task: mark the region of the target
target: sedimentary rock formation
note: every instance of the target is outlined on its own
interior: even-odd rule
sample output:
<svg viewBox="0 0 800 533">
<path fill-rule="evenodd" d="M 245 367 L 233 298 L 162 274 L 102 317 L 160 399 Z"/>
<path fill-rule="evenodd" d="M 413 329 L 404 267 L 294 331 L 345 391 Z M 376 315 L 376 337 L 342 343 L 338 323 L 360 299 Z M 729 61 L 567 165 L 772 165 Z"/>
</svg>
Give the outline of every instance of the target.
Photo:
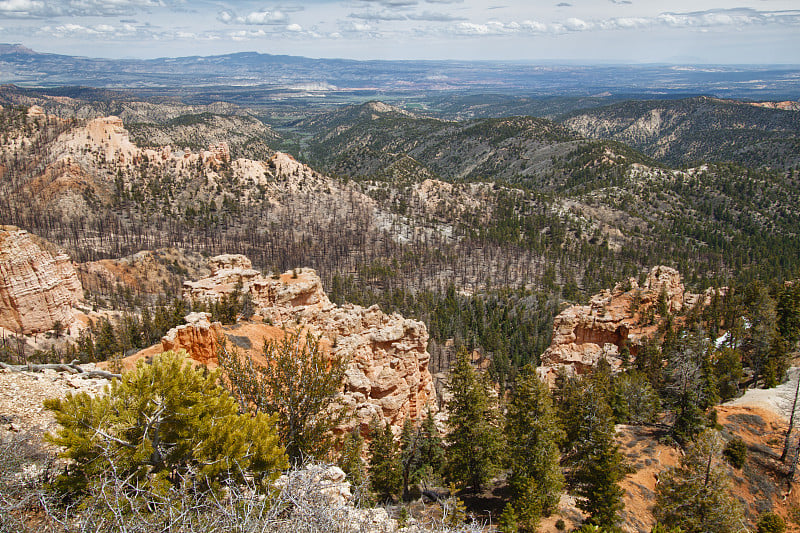
<svg viewBox="0 0 800 533">
<path fill-rule="evenodd" d="M 84 294 L 75 269 L 68 256 L 55 251 L 45 243 L 24 230 L 11 226 L 0 226 L 0 327 L 27 334 L 51 330 L 57 321 L 65 328 L 70 326 L 74 320 L 73 308 Z"/>
<path fill-rule="evenodd" d="M 185 319 L 187 323 L 171 329 L 162 339 L 162 347 L 163 351 L 184 349 L 191 358 L 204 364 L 215 362 L 217 357 L 218 341 L 224 335 L 220 322 L 210 322 L 211 314 L 199 312 L 187 315 Z"/>
<path fill-rule="evenodd" d="M 592 297 L 589 305 L 568 307 L 555 318 L 551 345 L 541 356 L 540 375 L 551 383 L 561 368 L 569 374 L 580 374 L 589 371 L 601 358 L 605 358 L 616 371 L 622 364 L 621 349 L 626 345 L 631 357 L 635 357 L 639 346 L 647 339 L 653 338 L 657 335 L 659 321 L 665 318 L 659 311 L 675 314 L 695 306 L 701 299 L 704 306 L 711 297 L 710 289 L 703 295 L 687 293 L 678 272 L 670 267 L 658 266 L 652 269 L 641 286 L 633 279 Z"/>
<path fill-rule="evenodd" d="M 333 354 L 344 356 L 348 362 L 340 401 L 351 409 L 356 416 L 339 429 L 346 432 L 358 424 L 365 432 L 373 417 L 379 417 L 399 429 L 406 418 L 417 418 L 429 406 L 435 410 L 432 378 L 428 366 L 430 356 L 427 351 L 428 334 L 424 323 L 404 318 L 398 314 L 386 315 L 376 305 L 368 308 L 346 304 L 340 307 L 330 302 L 315 271 L 303 268 L 287 272 L 281 275 L 265 276 L 252 268 L 248 259 L 242 256 L 228 255 L 211 258 L 212 277 L 194 282 L 185 282 L 184 297 L 196 301 L 216 300 L 237 290 L 250 297 L 257 316 L 277 327 L 306 328 L 327 340 Z"/>
</svg>

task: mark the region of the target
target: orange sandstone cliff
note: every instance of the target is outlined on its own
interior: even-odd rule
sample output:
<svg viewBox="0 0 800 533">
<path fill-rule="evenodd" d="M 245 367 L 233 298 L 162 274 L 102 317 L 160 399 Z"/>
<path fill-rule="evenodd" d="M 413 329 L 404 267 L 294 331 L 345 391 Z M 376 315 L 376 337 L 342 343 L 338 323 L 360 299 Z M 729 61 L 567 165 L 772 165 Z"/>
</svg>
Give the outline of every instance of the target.
<svg viewBox="0 0 800 533">
<path fill-rule="evenodd" d="M 184 297 L 194 301 L 214 301 L 237 290 L 250 297 L 256 313 L 267 323 L 235 326 L 230 333 L 240 338 L 244 336 L 255 349 L 261 348 L 264 339 L 281 332 L 277 328 L 304 328 L 321 337 L 332 354 L 344 356 L 347 364 L 340 402 L 348 407 L 355 415 L 337 430 L 347 431 L 358 425 L 365 432 L 374 416 L 400 430 L 405 419 L 420 417 L 428 407 L 435 411 L 433 382 L 428 366 L 430 356 L 427 351 L 428 335 L 426 326 L 422 322 L 384 313 L 376 306 L 366 308 L 348 304 L 338 306 L 330 302 L 315 271 L 307 268 L 296 269 L 277 276 L 265 276 L 253 269 L 249 259 L 240 255 L 222 255 L 210 259 L 211 277 L 184 284 Z M 189 316 L 189 324 L 171 330 L 162 342 L 162 349 L 185 349 L 195 360 L 215 363 L 215 346 L 211 341 L 222 326 L 209 323 L 207 315 L 200 313 Z"/>
<path fill-rule="evenodd" d="M 642 342 L 656 337 L 659 322 L 665 318 L 658 313 L 658 301 L 662 299 L 668 312 L 673 315 L 692 308 L 697 304 L 707 305 L 712 295 L 712 288 L 701 295 L 693 294 L 686 291 L 679 273 L 673 268 L 657 265 L 649 273 L 641 287 L 635 279 L 628 280 L 627 284 L 619 284 L 612 290 L 606 290 L 592 297 L 589 305 L 578 305 L 567 308 L 554 319 L 552 343 L 541 356 L 541 364 L 538 370 L 541 377 L 551 384 L 561 369 L 569 374 L 582 374 L 587 372 L 604 357 L 616 371 L 622 364 L 621 349 L 626 345 L 633 358 Z"/>
<path fill-rule="evenodd" d="M 15 226 L 0 226 L 0 327 L 14 331 L 29 334 L 51 330 L 57 321 L 66 328 L 74 322 L 73 308 L 83 296 L 83 290 L 75 269 L 68 256 L 58 252 L 42 240 Z"/>
</svg>

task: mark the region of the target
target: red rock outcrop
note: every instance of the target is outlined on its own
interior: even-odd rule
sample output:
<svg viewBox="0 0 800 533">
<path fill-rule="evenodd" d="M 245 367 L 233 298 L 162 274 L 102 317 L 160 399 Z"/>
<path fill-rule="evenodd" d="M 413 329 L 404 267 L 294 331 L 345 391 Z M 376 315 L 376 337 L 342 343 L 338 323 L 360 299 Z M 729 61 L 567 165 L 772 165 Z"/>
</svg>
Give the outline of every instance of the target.
<svg viewBox="0 0 800 533">
<path fill-rule="evenodd" d="M 220 322 L 210 322 L 211 314 L 199 312 L 190 314 L 185 317 L 186 324 L 171 329 L 161 340 L 163 351 L 174 350 L 185 350 L 192 359 L 204 364 L 215 363 L 217 359 L 218 339 L 223 338 L 223 331 Z"/>
<path fill-rule="evenodd" d="M 614 370 L 619 369 L 622 363 L 620 351 L 625 344 L 634 358 L 638 348 L 646 339 L 654 338 L 657 333 L 659 321 L 664 318 L 658 314 L 658 304 L 662 294 L 667 311 L 672 315 L 694 306 L 702 299 L 705 306 L 711 299 L 711 289 L 702 295 L 687 293 L 678 272 L 670 267 L 658 266 L 652 269 L 640 287 L 635 279 L 628 280 L 626 286 L 619 284 L 612 290 L 606 290 L 592 298 L 589 305 L 571 306 L 555 317 L 551 344 L 541 357 L 539 374 L 551 384 L 561 368 L 569 374 L 581 374 L 587 372 L 602 358 L 606 358 Z"/>
<path fill-rule="evenodd" d="M 83 296 L 83 290 L 75 269 L 68 256 L 58 252 L 26 231 L 12 226 L 0 226 L 0 327 L 27 334 L 50 330 L 57 321 L 67 328 L 74 322 L 73 308 Z"/>
<path fill-rule="evenodd" d="M 376 306 L 368 308 L 347 304 L 338 306 L 330 302 L 315 271 L 305 268 L 289 271 L 279 276 L 267 277 L 252 269 L 249 260 L 243 256 L 228 255 L 211 258 L 212 277 L 184 284 L 184 297 L 191 300 L 215 300 L 238 289 L 251 297 L 256 315 L 277 327 L 306 328 L 326 339 L 332 353 L 344 356 L 348 362 L 340 401 L 356 415 L 338 430 L 347 431 L 358 425 L 365 432 L 373 417 L 379 417 L 399 430 L 406 418 L 418 418 L 428 406 L 435 411 L 433 382 L 428 366 L 430 356 L 427 351 L 428 333 L 424 324 L 395 314 L 387 315 Z"/>
</svg>

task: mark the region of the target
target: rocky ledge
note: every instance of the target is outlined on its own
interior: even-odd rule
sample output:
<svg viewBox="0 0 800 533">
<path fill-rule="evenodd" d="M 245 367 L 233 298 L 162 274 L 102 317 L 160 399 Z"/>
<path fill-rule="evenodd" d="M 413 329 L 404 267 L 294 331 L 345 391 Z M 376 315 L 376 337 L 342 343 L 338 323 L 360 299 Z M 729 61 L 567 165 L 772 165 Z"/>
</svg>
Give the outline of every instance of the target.
<svg viewBox="0 0 800 533">
<path fill-rule="evenodd" d="M 365 433 L 372 418 L 383 419 L 399 431 L 405 419 L 419 417 L 428 408 L 436 412 L 433 382 L 428 367 L 430 356 L 427 351 L 428 333 L 424 323 L 394 314 L 383 313 L 377 306 L 366 308 L 348 304 L 338 306 L 330 302 L 315 271 L 307 268 L 298 268 L 280 275 L 265 276 L 253 269 L 249 259 L 240 255 L 223 255 L 210 259 L 211 277 L 184 284 L 184 297 L 193 301 L 214 301 L 239 291 L 252 301 L 256 315 L 266 323 L 264 327 L 306 328 L 322 338 L 330 353 L 344 357 L 347 364 L 340 402 L 348 407 L 355 415 L 337 430 L 344 432 L 358 426 Z M 170 332 L 162 343 L 163 348 L 184 348 L 197 359 L 207 363 L 215 357 L 209 341 L 219 324 L 209 324 L 207 316 L 193 316 L 191 323 Z"/>
<path fill-rule="evenodd" d="M 627 281 L 592 297 L 589 305 L 578 305 L 567 308 L 554 319 L 552 343 L 541 356 L 541 364 L 538 370 L 541 377 L 551 384 L 562 369 L 569 375 L 587 373 L 603 357 L 609 362 L 613 370 L 618 370 L 623 362 L 623 347 L 627 348 L 630 357 L 635 358 L 638 349 L 646 340 L 655 338 L 658 333 L 658 325 L 668 314 L 675 315 L 698 304 L 708 305 L 714 290 L 709 288 L 703 295 L 687 293 L 678 271 L 670 267 L 656 266 L 650 271 L 642 285 L 632 278 Z"/>
</svg>

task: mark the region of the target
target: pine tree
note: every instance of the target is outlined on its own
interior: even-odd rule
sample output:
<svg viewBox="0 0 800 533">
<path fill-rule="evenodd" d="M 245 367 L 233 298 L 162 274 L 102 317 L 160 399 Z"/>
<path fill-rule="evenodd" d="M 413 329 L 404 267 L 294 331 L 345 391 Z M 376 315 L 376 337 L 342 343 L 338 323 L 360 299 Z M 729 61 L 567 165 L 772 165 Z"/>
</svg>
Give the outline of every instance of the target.
<svg viewBox="0 0 800 533">
<path fill-rule="evenodd" d="M 343 442 L 338 464 L 347 475 L 351 484 L 356 487 L 360 487 L 366 479 L 366 468 L 364 462 L 361 457 L 361 453 L 364 445 L 364 440 L 357 425 L 353 430 L 348 433 Z"/>
<path fill-rule="evenodd" d="M 564 480 L 559 463 L 560 458 L 559 445 L 566 437 L 557 420 L 556 413 L 548 388 L 537 376 L 533 367 L 529 363 L 518 374 L 510 400 L 506 420 L 506 433 L 511 474 L 509 481 L 514 494 L 514 506 L 518 515 L 524 515 L 526 509 L 536 506 L 545 516 L 550 514 L 557 506 L 563 486 Z"/>
<path fill-rule="evenodd" d="M 218 384 L 219 374 L 192 368 L 181 354 L 166 352 L 154 358 L 152 364 L 141 363 L 105 388 L 105 394 L 93 398 L 85 393 L 45 401 L 45 407 L 53 412 L 62 428 L 54 435 L 47 435 L 49 441 L 65 448 L 61 456 L 73 461 L 58 483 L 64 491 L 83 490 L 110 473 L 149 484 L 164 481 L 179 483 L 182 476 L 192 475 L 202 482 L 216 483 L 230 478 L 240 480 L 250 474 L 264 487 L 287 465 L 283 448 L 279 446 L 274 424 L 276 418 L 261 414 L 254 417 L 239 414 L 235 400 Z"/>
<path fill-rule="evenodd" d="M 243 409 L 277 414 L 279 435 L 291 462 L 298 463 L 309 457 L 324 458 L 333 447 L 332 429 L 344 419 L 346 412 L 344 408 L 336 405 L 334 399 L 339 392 L 345 369 L 345 360 L 338 356 L 328 356 L 323 352 L 318 339 L 309 333 L 303 339 L 298 332 L 285 332 L 282 340 L 266 342 L 262 353 L 267 363 L 258 365 L 249 357 L 245 357 L 222 346 L 218 354 L 220 365 L 225 370 L 231 390 Z"/>
<path fill-rule="evenodd" d="M 393 499 L 403 488 L 402 468 L 391 428 L 388 424 L 380 424 L 377 420 L 373 420 L 370 427 L 369 464 L 370 485 L 377 498 L 381 501 L 387 501 Z"/>
<path fill-rule="evenodd" d="M 604 387 L 587 378 L 582 380 L 573 397 L 569 400 L 573 403 L 569 420 L 568 434 L 571 438 L 571 447 L 568 453 L 568 462 L 571 467 L 569 478 L 570 483 L 581 498 L 577 506 L 589 514 L 589 523 L 611 530 L 615 529 L 619 518 L 618 513 L 623 507 L 622 496 L 624 492 L 618 484 L 625 476 L 624 460 L 614 440 L 615 431 L 612 411 L 607 401 Z"/>
<path fill-rule="evenodd" d="M 774 386 L 781 381 L 788 366 L 786 354 L 786 349 L 778 330 L 778 314 L 776 308 L 776 304 L 765 287 L 759 282 L 753 282 L 744 289 L 744 301 L 750 323 L 745 335 L 743 346 L 743 351 L 754 374 L 753 379 L 756 384 L 763 378 L 765 386 L 770 387 Z"/>
<path fill-rule="evenodd" d="M 444 464 L 444 446 L 441 439 L 432 414 L 428 410 L 423 419 L 421 426 L 421 435 L 419 447 L 419 454 L 423 472 L 422 476 L 423 480 L 435 480 L 441 475 Z"/>
<path fill-rule="evenodd" d="M 406 418 L 403 425 L 400 440 L 400 455 L 402 478 L 402 489 L 403 497 L 406 498 L 409 493 L 409 485 L 418 482 L 423 473 L 423 468 L 420 445 L 421 447 L 422 432 L 420 427 L 415 427 L 413 422 L 410 418 Z"/>
<path fill-rule="evenodd" d="M 718 399 L 714 370 L 710 358 L 710 343 L 703 330 L 695 330 L 683 333 L 676 341 L 667 353 L 667 365 L 664 370 L 664 395 L 675 414 L 671 435 L 683 446 L 701 432 L 705 424 L 704 411 L 715 404 Z"/>
<path fill-rule="evenodd" d="M 679 466 L 667 470 L 660 475 L 654 515 L 659 522 L 667 527 L 680 527 L 684 533 L 731 533 L 745 529 L 741 507 L 730 493 L 727 473 L 721 465 L 723 441 L 718 432 L 707 428 L 688 446 Z"/>
<path fill-rule="evenodd" d="M 448 433 L 446 439 L 446 463 L 445 468 L 446 478 L 460 487 L 470 487 L 475 491 L 480 491 L 482 487 L 496 471 L 501 461 L 503 445 L 500 427 L 500 414 L 486 384 L 472 367 L 466 349 L 461 349 L 457 355 L 455 364 L 451 372 L 448 387 L 451 397 L 447 404 L 448 418 Z"/>
</svg>

